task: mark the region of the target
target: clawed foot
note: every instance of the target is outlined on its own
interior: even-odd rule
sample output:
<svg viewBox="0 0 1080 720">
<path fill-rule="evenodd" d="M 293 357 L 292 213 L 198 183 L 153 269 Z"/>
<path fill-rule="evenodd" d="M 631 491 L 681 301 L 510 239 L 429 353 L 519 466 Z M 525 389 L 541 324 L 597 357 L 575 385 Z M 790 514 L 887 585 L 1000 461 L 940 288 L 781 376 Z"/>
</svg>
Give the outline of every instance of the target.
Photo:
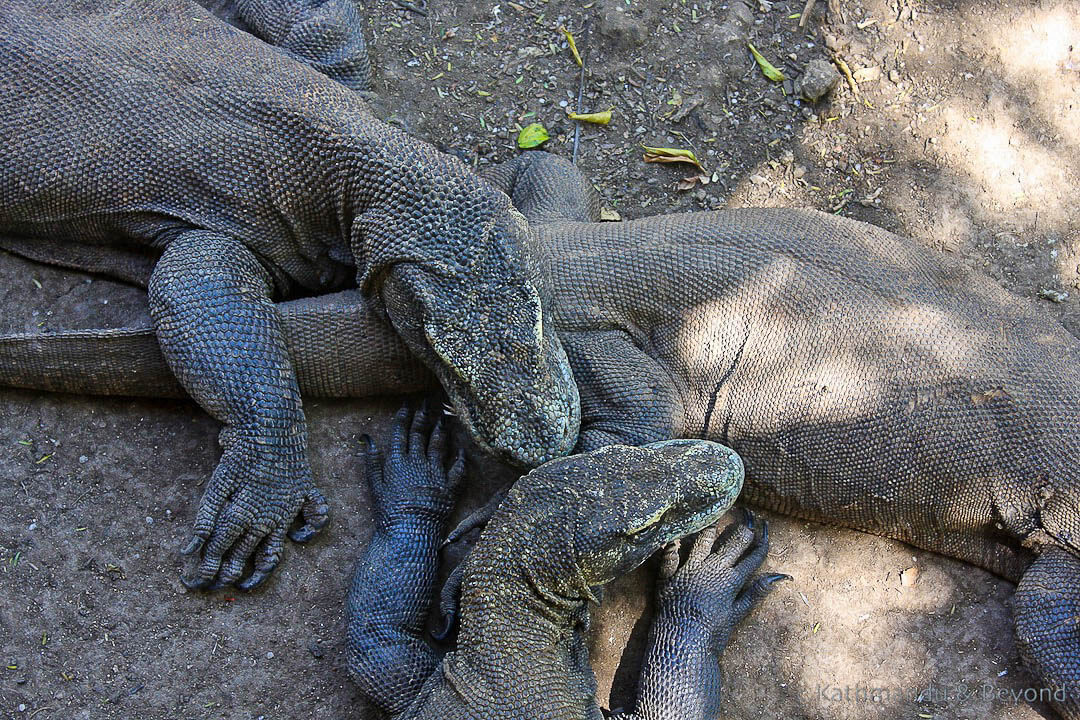
<svg viewBox="0 0 1080 720">
<path fill-rule="evenodd" d="M 418 514 L 431 519 L 445 520 L 451 512 L 457 488 L 464 473 L 465 464 L 464 451 L 459 450 L 451 456 L 448 440 L 448 433 L 442 414 L 433 422 L 430 406 L 426 402 L 415 413 L 406 405 L 396 415 L 388 454 L 385 460 L 373 440 L 365 436 L 367 447 L 365 454 L 366 475 L 369 479 L 376 509 L 376 521 L 383 530 L 405 523 Z"/>
<path fill-rule="evenodd" d="M 223 455 L 205 490 L 197 517 L 192 539 L 181 553 L 188 555 L 202 551 L 202 558 L 194 578 L 180 578 L 189 589 L 216 590 L 233 583 L 242 590 L 250 590 L 266 580 L 282 559 L 286 534 L 295 542 L 307 542 L 328 522 L 328 504 L 319 490 L 313 485 L 306 459 L 284 461 L 268 452 L 269 443 L 223 434 Z M 254 570 L 247 578 L 240 580 L 248 559 L 253 557 Z M 290 531 L 289 526 L 299 515 L 304 522 L 299 528 Z"/>
<path fill-rule="evenodd" d="M 755 521 L 750 511 L 745 511 L 745 521 L 734 529 L 730 537 L 717 545 L 718 527 L 714 526 L 701 531 L 694 539 L 688 558 L 680 567 L 679 544 L 674 543 L 666 548 L 661 564 L 658 593 L 658 622 L 670 622 L 685 628 L 685 624 L 699 624 L 706 635 L 709 649 L 717 654 L 722 651 L 733 629 L 768 592 L 776 582 L 792 578 L 784 574 L 753 575 L 765 558 L 768 550 L 768 522 L 761 523 L 760 536 L 755 531 Z"/>
</svg>

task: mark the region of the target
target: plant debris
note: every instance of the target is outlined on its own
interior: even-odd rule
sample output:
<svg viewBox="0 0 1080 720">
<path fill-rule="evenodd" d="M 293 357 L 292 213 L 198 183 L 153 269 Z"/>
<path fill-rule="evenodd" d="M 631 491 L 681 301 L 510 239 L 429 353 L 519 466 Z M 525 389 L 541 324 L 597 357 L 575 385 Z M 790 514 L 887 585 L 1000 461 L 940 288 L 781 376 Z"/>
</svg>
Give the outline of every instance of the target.
<svg viewBox="0 0 1080 720">
<path fill-rule="evenodd" d="M 645 150 L 644 161 L 648 163 L 687 163 L 693 165 L 704 174 L 705 169 L 698 160 L 693 151 L 684 149 L 674 148 L 653 147 L 642 145 L 642 148 Z"/>
<path fill-rule="evenodd" d="M 750 42 L 746 44 L 766 78 L 774 82 L 782 82 L 785 78 L 784 74 L 767 60 Z"/>
<path fill-rule="evenodd" d="M 605 111 L 592 113 L 584 113 L 568 112 L 568 117 L 573 120 L 603 125 L 607 125 L 611 122 L 612 116 L 612 110 L 610 109 Z"/>
<path fill-rule="evenodd" d="M 563 34 L 566 39 L 567 43 L 576 63 L 579 67 L 583 67 L 583 61 L 576 45 L 574 37 L 570 31 L 565 28 L 565 26 L 560 26 L 559 31 Z"/>
<path fill-rule="evenodd" d="M 708 184 L 711 180 L 710 176 L 692 151 L 684 149 L 674 148 L 651 147 L 642 145 L 645 152 L 644 161 L 648 163 L 684 163 L 692 165 L 699 171 L 681 179 L 676 185 L 676 190 L 683 191 L 692 189 L 699 184 L 704 185 Z"/>
<path fill-rule="evenodd" d="M 538 147 L 550 139 L 550 135 L 544 126 L 540 123 L 532 123 L 522 129 L 518 135 L 517 142 L 518 147 L 522 149 L 530 149 Z"/>
</svg>

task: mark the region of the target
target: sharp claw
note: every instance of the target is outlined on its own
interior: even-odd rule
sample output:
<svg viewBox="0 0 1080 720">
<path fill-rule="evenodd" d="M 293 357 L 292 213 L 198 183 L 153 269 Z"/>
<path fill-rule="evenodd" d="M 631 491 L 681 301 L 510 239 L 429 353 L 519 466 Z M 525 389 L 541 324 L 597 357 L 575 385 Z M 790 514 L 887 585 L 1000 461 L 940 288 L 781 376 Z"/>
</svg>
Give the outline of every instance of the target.
<svg viewBox="0 0 1080 720">
<path fill-rule="evenodd" d="M 460 526 L 450 532 L 440 545 L 440 551 L 460 541 L 464 537 L 478 527 L 482 528 L 484 525 L 475 526 L 471 525 L 463 530 Z"/>
<path fill-rule="evenodd" d="M 304 525 L 304 526 L 288 533 L 289 538 L 294 542 L 303 543 L 307 542 L 315 536 L 318 530 L 310 525 Z"/>
<path fill-rule="evenodd" d="M 768 522 L 767 520 L 763 522 L 763 526 L 761 542 L 765 544 L 768 540 Z"/>
<path fill-rule="evenodd" d="M 755 525 L 754 514 L 747 508 L 743 509 L 746 527 L 753 530 Z"/>
<path fill-rule="evenodd" d="M 763 579 L 766 583 L 770 585 L 776 582 L 780 581 L 789 580 L 793 580 L 793 577 L 789 575 L 780 573 L 766 575 Z"/>
<path fill-rule="evenodd" d="M 207 580 L 197 578 L 193 579 L 189 579 L 181 575 L 180 579 L 182 584 L 189 590 L 202 590 L 207 589 L 209 581 Z"/>
<path fill-rule="evenodd" d="M 204 539 L 197 536 L 194 536 L 185 548 L 181 550 L 181 555 L 190 555 L 201 550 L 205 542 Z"/>
<path fill-rule="evenodd" d="M 440 629 L 431 631 L 431 637 L 438 642 L 446 642 L 450 635 L 454 627 L 456 618 L 454 612 L 450 612 L 443 615 L 443 625 Z"/>
<path fill-rule="evenodd" d="M 262 571 L 256 569 L 251 576 L 240 582 L 236 583 L 236 587 L 244 591 L 252 590 L 260 585 L 269 577 L 270 573 Z"/>
</svg>

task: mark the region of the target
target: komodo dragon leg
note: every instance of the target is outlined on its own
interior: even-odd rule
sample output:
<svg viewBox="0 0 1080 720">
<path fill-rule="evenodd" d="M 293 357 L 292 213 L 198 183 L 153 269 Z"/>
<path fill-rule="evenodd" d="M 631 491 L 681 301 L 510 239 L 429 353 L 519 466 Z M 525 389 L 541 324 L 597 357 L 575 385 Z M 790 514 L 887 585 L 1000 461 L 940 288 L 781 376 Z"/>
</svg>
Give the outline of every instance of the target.
<svg viewBox="0 0 1080 720">
<path fill-rule="evenodd" d="M 1018 648 L 1025 665 L 1033 671 L 1042 684 L 1037 697 L 1023 699 L 1028 700 L 1050 701 L 1065 718 L 1080 718 L 1080 635 L 1080 589 L 1076 580 L 1080 575 L 1080 560 L 1074 554 L 1052 547 L 1045 550 L 1025 572 L 1017 588 L 1014 606 L 1015 630 Z"/>
<path fill-rule="evenodd" d="M 729 538 L 717 544 L 717 526 L 706 528 L 693 539 L 689 556 L 681 568 L 678 543 L 667 548 L 660 566 L 657 593 L 657 611 L 651 628 L 639 683 L 637 707 L 633 713 L 614 716 L 622 720 L 706 720 L 719 717 L 722 683 L 719 659 L 734 628 L 777 581 L 791 579 L 789 575 L 775 574 L 752 576 L 766 556 L 768 544 L 767 522 L 763 524 L 760 540 L 755 537 L 752 515 L 747 511 L 747 523 L 735 526 Z"/>
<path fill-rule="evenodd" d="M 363 22 L 354 0 L 196 0 L 223 19 L 282 49 L 293 57 L 353 90 L 368 91 L 371 87 L 371 69 L 363 33 Z"/>
<path fill-rule="evenodd" d="M 365 474 L 371 490 L 375 516 L 374 532 L 357 566 L 346 600 L 347 630 L 347 662 L 350 673 L 366 697 L 382 711 L 395 715 L 403 714 L 434 670 L 438 659 L 424 639 L 424 624 L 436 579 L 438 544 L 453 505 L 455 490 L 464 472 L 464 457 L 460 450 L 448 464 L 447 433 L 441 417 L 432 428 L 427 406 L 411 416 L 407 405 L 396 414 L 388 456 L 384 457 L 371 439 L 366 437 Z"/>
<path fill-rule="evenodd" d="M 240 579 L 247 557 L 256 551 L 254 572 L 239 585 L 244 589 L 253 587 L 265 580 L 281 558 L 286 530 L 301 510 L 306 524 L 288 534 L 298 543 L 310 539 L 327 521 L 327 503 L 311 481 L 300 393 L 272 298 L 273 283 L 269 273 L 243 244 L 221 235 L 203 231 L 187 231 L 171 242 L 152 273 L 148 293 L 151 314 L 164 356 L 183 387 L 210 414 L 225 425 L 220 435 L 223 454 L 204 492 L 187 554 L 206 548 L 195 579 L 184 579 L 188 587 L 219 587 Z M 245 363 L 234 362 L 238 347 L 244 349 Z"/>
<path fill-rule="evenodd" d="M 730 506 L 740 490 L 741 463 L 732 451 L 707 441 L 668 441 L 643 448 L 613 447 L 585 455 L 555 460 L 528 474 L 518 484 L 470 556 L 466 573 L 466 602 L 458 646 L 440 661 L 423 641 L 422 629 L 435 575 L 438 536 L 451 510 L 451 497 L 463 470 L 460 452 L 451 463 L 443 429 L 422 410 L 410 418 L 407 410 L 398 413 L 386 461 L 369 442 L 366 465 L 376 509 L 376 530 L 359 563 L 347 601 L 349 669 L 367 697 L 394 718 L 505 720 L 601 718 L 583 639 L 590 604 L 598 599 L 592 590 L 631 570 L 677 537 L 702 530 L 681 570 L 677 552 L 669 551 L 662 569 L 658 613 L 643 668 L 637 710 L 625 720 L 668 720 L 713 717 L 719 686 L 718 658 L 734 626 L 783 574 L 751 577 L 767 554 L 767 535 L 742 524 L 718 542 L 714 523 Z"/>
</svg>

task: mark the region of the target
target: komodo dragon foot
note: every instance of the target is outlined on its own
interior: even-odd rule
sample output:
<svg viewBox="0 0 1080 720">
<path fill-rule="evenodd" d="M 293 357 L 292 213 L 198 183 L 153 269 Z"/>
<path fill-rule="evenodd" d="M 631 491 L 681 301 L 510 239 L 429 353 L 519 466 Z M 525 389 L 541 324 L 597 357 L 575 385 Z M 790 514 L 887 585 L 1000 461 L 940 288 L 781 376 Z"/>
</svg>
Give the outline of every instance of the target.
<svg viewBox="0 0 1080 720">
<path fill-rule="evenodd" d="M 768 525 L 763 522 L 760 537 L 755 533 L 753 515 L 745 511 L 746 523 L 732 526 L 718 539 L 719 525 L 703 529 L 694 539 L 687 560 L 680 565 L 679 542 L 666 547 L 659 571 L 656 615 L 651 629 L 641 676 L 637 709 L 633 714 L 618 716 L 621 720 L 689 720 L 718 717 L 721 686 L 719 658 L 734 628 L 769 591 L 777 581 L 792 579 L 788 574 L 753 575 L 766 556 L 768 545 Z"/>
<path fill-rule="evenodd" d="M 365 475 L 370 486 L 375 514 L 375 531 L 356 570 L 346 601 L 348 668 L 363 692 L 391 714 L 402 713 L 436 666 L 437 659 L 424 640 L 424 624 L 436 577 L 438 547 L 443 528 L 452 510 L 455 491 L 464 472 L 464 454 L 450 451 L 442 413 L 434 424 L 426 402 L 415 414 L 406 405 L 396 414 L 388 452 L 384 455 L 371 438 L 365 436 Z"/>
</svg>

